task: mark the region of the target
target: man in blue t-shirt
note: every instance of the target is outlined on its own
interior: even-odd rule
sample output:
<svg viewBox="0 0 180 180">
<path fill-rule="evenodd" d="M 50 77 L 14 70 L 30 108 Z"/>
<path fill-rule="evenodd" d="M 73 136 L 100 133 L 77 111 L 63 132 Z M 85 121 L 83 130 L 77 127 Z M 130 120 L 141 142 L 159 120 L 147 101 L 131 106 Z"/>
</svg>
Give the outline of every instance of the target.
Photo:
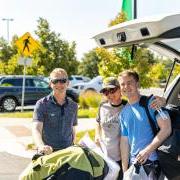
<svg viewBox="0 0 180 180">
<path fill-rule="evenodd" d="M 124 108 L 120 114 L 119 118 L 121 126 L 121 152 L 123 172 L 124 172 L 128 169 L 129 165 L 135 162 L 139 162 L 141 164 L 145 164 L 148 160 L 148 162 L 152 162 L 157 161 L 157 157 L 156 150 L 163 141 L 170 135 L 171 131 L 171 123 L 168 114 L 166 118 L 163 118 L 158 114 L 155 116 L 154 110 L 148 106 L 151 116 L 160 130 L 154 138 L 154 136 L 144 107 L 140 106 L 139 101 L 141 96 L 139 92 L 139 77 L 137 73 L 133 71 L 123 71 L 119 76 L 119 81 L 121 89 L 121 93 L 128 98 L 128 104 Z M 150 104 L 153 98 L 149 100 L 149 104 Z"/>
</svg>

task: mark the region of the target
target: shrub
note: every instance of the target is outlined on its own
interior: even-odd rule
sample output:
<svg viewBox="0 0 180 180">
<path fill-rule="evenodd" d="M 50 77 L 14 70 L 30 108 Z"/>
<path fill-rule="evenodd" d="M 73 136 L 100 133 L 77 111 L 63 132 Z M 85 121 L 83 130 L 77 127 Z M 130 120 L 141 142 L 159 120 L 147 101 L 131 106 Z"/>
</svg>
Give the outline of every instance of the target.
<svg viewBox="0 0 180 180">
<path fill-rule="evenodd" d="M 81 94 L 79 100 L 80 109 L 81 108 L 85 109 L 92 108 L 96 108 L 100 105 L 102 98 L 101 94 L 98 93 L 94 91 L 89 90 L 87 91 L 86 91 L 82 93 Z"/>
<path fill-rule="evenodd" d="M 96 117 L 98 112 L 98 108 L 92 108 L 88 109 L 79 109 L 78 112 L 78 118 L 95 118 Z"/>
<path fill-rule="evenodd" d="M 0 86 L 5 87 L 12 87 L 13 85 L 8 83 L 4 83 L 0 85 Z"/>
</svg>

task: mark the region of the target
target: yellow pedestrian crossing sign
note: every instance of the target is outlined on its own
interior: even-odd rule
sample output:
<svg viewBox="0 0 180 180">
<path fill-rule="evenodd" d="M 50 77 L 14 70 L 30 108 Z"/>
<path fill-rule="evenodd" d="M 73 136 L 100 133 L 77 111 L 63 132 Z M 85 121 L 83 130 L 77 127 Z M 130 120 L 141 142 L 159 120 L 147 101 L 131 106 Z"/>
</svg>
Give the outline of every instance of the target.
<svg viewBox="0 0 180 180">
<path fill-rule="evenodd" d="M 32 55 L 33 51 L 38 49 L 39 47 L 40 49 L 40 45 L 37 40 L 33 39 L 33 38 L 29 32 L 26 33 L 16 41 L 16 44 L 21 54 L 25 56 L 29 56 Z"/>
</svg>

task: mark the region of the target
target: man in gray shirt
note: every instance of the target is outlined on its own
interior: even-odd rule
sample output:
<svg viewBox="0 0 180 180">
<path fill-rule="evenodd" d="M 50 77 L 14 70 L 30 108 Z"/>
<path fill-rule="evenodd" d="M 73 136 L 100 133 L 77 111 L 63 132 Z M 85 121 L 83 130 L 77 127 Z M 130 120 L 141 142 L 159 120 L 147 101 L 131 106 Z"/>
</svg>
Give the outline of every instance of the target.
<svg viewBox="0 0 180 180">
<path fill-rule="evenodd" d="M 52 93 L 49 95 L 37 101 L 34 111 L 33 118 L 32 135 L 39 152 L 46 154 L 50 154 L 55 150 L 63 149 L 72 145 L 75 139 L 75 127 L 77 124 L 77 111 L 78 107 L 77 104 L 66 96 L 66 92 L 69 82 L 67 73 L 64 69 L 60 68 L 55 68 L 50 75 L 50 86 L 52 89 Z"/>
</svg>

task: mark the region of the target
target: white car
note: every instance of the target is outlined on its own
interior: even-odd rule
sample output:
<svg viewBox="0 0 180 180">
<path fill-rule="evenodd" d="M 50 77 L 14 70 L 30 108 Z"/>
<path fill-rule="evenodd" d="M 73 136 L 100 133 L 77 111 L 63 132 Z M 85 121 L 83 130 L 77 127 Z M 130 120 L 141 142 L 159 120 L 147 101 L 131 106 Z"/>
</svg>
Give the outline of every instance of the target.
<svg viewBox="0 0 180 180">
<path fill-rule="evenodd" d="M 71 87 L 77 84 L 78 83 L 85 82 L 89 82 L 91 79 L 88 77 L 83 76 L 79 75 L 71 75 L 69 78 L 69 82 L 70 82 L 69 86 Z"/>
<path fill-rule="evenodd" d="M 82 83 L 79 83 L 73 86 L 72 87 L 78 90 L 79 93 L 83 91 L 92 90 L 98 92 L 102 89 L 102 84 L 103 78 L 100 76 L 96 76 L 98 77 L 93 78 L 91 81 Z"/>
<path fill-rule="evenodd" d="M 172 15 L 162 16 L 139 19 L 137 19 L 122 23 L 114 26 L 95 36 L 94 37 L 97 43 L 101 47 L 107 48 L 116 47 L 121 47 L 133 45 L 142 47 L 146 47 L 155 51 L 169 58 L 173 61 L 172 72 L 174 67 L 180 65 L 180 14 L 174 14 Z M 167 87 L 169 80 L 171 76 L 171 72 L 170 74 L 165 89 L 164 97 L 166 98 L 168 104 L 172 104 L 180 107 L 180 75 L 177 76 L 171 84 Z"/>
</svg>

